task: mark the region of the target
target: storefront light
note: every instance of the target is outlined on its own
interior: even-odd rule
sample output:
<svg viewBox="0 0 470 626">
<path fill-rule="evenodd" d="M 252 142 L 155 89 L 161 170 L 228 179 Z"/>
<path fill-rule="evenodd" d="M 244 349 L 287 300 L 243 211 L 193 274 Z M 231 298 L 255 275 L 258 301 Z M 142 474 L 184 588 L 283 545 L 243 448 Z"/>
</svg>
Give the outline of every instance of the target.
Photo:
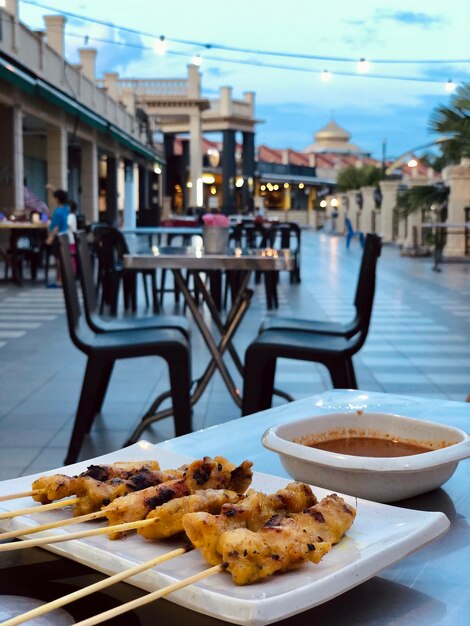
<svg viewBox="0 0 470 626">
<path fill-rule="evenodd" d="M 210 192 L 212 195 L 216 195 L 217 191 L 216 187 L 212 186 L 210 190 Z"/>
<path fill-rule="evenodd" d="M 273 188 L 274 188 L 275 191 L 279 190 L 279 185 L 277 184 L 275 184 Z"/>
<path fill-rule="evenodd" d="M 288 189 L 290 186 L 288 182 L 285 182 L 283 186 L 284 186 L 285 189 Z"/>
<path fill-rule="evenodd" d="M 154 173 L 158 175 L 162 173 L 162 171 L 158 164 L 154 166 Z"/>
<path fill-rule="evenodd" d="M 243 177 L 237 177 L 235 182 L 235 186 L 238 188 L 239 188 L 243 187 L 244 183 L 244 181 Z"/>
<path fill-rule="evenodd" d="M 203 174 L 202 176 L 202 180 L 204 184 L 212 184 L 215 182 L 215 178 L 213 175 L 209 174 Z"/>
<path fill-rule="evenodd" d="M 336 198 L 332 198 L 330 204 L 333 207 L 337 207 L 338 205 L 338 200 Z"/>
<path fill-rule="evenodd" d="M 260 189 L 262 192 L 266 191 L 266 185 L 261 185 Z"/>
<path fill-rule="evenodd" d="M 325 208 L 327 207 L 327 201 L 325 200 L 321 200 L 320 203 L 320 207 Z"/>
<path fill-rule="evenodd" d="M 186 185 L 188 189 L 192 188 L 193 184 L 191 181 L 188 181 Z"/>
<path fill-rule="evenodd" d="M 304 183 L 300 183 L 298 186 L 299 189 L 304 189 L 305 186 Z"/>
</svg>

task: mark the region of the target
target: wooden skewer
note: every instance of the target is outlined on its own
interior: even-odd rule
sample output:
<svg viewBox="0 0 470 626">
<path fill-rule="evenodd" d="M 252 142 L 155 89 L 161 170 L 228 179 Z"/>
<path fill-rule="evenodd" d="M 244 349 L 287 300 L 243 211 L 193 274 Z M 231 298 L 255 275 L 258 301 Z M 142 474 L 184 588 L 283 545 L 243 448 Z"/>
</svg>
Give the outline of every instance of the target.
<svg viewBox="0 0 470 626">
<path fill-rule="evenodd" d="M 9 539 L 14 539 L 24 535 L 28 535 L 64 526 L 77 524 L 105 517 L 102 511 L 98 511 L 84 515 L 39 525 L 32 527 L 19 530 L 15 530 L 3 533 L 0 534 L 0 542 Z"/>
<path fill-rule="evenodd" d="M 111 619 L 131 610 L 138 608 L 170 594 L 171 593 L 192 584 L 226 570 L 226 564 L 220 564 L 205 570 L 178 582 L 172 584 L 157 591 L 153 592 L 117 607 L 94 616 L 88 619 L 76 623 L 75 626 L 93 626 L 107 620 Z M 15 622 L 10 623 L 6 622 L 1 626 L 14 626 Z"/>
<path fill-rule="evenodd" d="M 15 626 L 29 620 L 31 620 L 48 613 L 63 606 L 124 580 L 141 572 L 149 569 L 184 554 L 193 549 L 191 545 L 185 547 L 176 549 L 172 551 L 154 558 L 146 562 L 132 567 L 103 580 L 76 591 L 29 611 L 15 617 L 2 623 L 2 626 Z"/>
<path fill-rule="evenodd" d="M 19 542 L 0 544 L 0 552 L 5 552 L 56 543 L 102 535 L 105 534 L 112 534 L 118 532 L 123 532 L 154 524 L 157 520 L 153 518 L 139 520 L 131 522 L 91 529 L 62 535 L 53 535 Z M 97 515 L 95 519 L 99 516 Z"/>
<path fill-rule="evenodd" d="M 20 492 L 0 497 L 0 502 L 2 502 L 29 496 L 39 495 L 45 493 L 45 489 L 36 489 L 34 490 Z"/>
<path fill-rule="evenodd" d="M 0 514 L 0 520 L 9 519 L 19 516 L 26 515 L 33 513 L 38 513 L 42 512 L 56 509 L 64 507 L 78 503 L 80 500 L 80 498 L 74 497 L 55 502 L 45 505 L 39 504 L 35 506 L 22 509 L 19 509 Z"/>
</svg>

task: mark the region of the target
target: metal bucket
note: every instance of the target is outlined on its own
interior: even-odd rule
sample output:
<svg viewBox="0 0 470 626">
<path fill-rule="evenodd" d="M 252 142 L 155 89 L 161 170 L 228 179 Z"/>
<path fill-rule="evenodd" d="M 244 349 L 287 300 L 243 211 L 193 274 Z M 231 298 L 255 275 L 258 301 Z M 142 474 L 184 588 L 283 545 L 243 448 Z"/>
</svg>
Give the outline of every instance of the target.
<svg viewBox="0 0 470 626">
<path fill-rule="evenodd" d="M 226 254 L 228 249 L 229 227 L 205 226 L 203 232 L 204 252 L 208 254 Z"/>
</svg>

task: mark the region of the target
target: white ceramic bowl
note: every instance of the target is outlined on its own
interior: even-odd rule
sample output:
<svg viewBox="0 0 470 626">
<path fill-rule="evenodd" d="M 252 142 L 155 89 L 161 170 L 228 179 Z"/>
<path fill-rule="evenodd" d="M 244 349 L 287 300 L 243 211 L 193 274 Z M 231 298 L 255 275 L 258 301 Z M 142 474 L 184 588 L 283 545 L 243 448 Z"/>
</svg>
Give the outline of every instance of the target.
<svg viewBox="0 0 470 626">
<path fill-rule="evenodd" d="M 263 435 L 262 442 L 265 447 L 278 453 L 283 465 L 290 476 L 297 480 L 343 493 L 379 502 L 391 502 L 418 495 L 439 487 L 453 475 L 459 461 L 470 456 L 470 436 L 462 430 L 430 422 L 397 415 L 357 411 L 344 413 L 323 414 L 271 427 Z M 379 437 L 395 437 L 399 439 L 421 442 L 433 449 L 428 452 L 408 456 L 383 458 L 354 456 L 331 452 L 310 447 L 294 441 L 314 435 L 333 431 L 340 432 L 354 431 L 362 436 Z"/>
</svg>

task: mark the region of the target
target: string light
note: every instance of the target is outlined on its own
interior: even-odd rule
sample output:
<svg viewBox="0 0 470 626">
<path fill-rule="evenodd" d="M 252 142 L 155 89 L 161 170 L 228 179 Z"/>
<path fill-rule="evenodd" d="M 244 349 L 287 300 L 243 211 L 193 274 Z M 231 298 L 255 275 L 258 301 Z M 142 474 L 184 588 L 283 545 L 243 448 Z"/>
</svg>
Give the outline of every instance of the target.
<svg viewBox="0 0 470 626">
<path fill-rule="evenodd" d="M 359 73 L 363 74 L 369 71 L 370 67 L 370 63 L 364 58 L 360 58 L 359 62 L 358 63 L 358 68 L 357 68 Z"/>
<path fill-rule="evenodd" d="M 167 49 L 167 45 L 165 37 L 163 35 L 159 37 L 159 38 L 154 44 L 153 48 L 155 52 L 159 55 L 163 55 L 165 54 Z"/>
<path fill-rule="evenodd" d="M 323 82 L 327 82 L 331 81 L 332 75 L 331 77 L 331 73 L 327 70 L 326 69 L 322 71 L 320 77 Z"/>
<path fill-rule="evenodd" d="M 453 93 L 454 92 L 456 88 L 456 84 L 450 79 L 449 78 L 445 85 L 445 91 L 449 93 Z"/>
</svg>

